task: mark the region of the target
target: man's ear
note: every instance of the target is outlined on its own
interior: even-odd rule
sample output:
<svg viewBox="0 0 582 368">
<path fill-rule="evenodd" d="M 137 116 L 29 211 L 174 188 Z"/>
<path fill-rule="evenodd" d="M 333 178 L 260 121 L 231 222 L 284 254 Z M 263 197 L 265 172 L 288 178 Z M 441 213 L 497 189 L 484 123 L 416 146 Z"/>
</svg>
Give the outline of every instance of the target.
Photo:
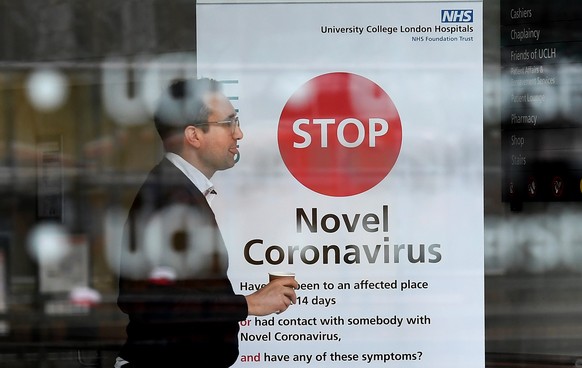
<svg viewBox="0 0 582 368">
<path fill-rule="evenodd" d="M 201 130 L 196 128 L 195 126 L 190 125 L 186 127 L 184 131 L 184 135 L 185 143 L 197 148 L 200 147 L 201 141 L 201 135 L 202 131 Z"/>
</svg>

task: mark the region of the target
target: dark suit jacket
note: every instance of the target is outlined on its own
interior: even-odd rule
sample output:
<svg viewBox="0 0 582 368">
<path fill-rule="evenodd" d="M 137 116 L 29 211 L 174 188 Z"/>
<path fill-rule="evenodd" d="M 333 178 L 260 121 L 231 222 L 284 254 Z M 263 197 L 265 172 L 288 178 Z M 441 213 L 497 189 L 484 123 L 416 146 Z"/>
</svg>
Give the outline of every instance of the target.
<svg viewBox="0 0 582 368">
<path fill-rule="evenodd" d="M 226 273 L 228 262 L 226 249 L 214 215 L 204 196 L 188 178 L 168 160 L 164 158 L 150 173 L 138 193 L 130 210 L 126 227 L 131 252 L 150 252 L 150 258 L 141 267 L 145 272 L 125 272 L 130 265 L 121 258 L 118 305 L 123 312 L 128 314 L 130 322 L 127 327 L 127 341 L 119 355 L 137 366 L 176 367 L 180 366 L 199 367 L 227 367 L 233 364 L 238 356 L 238 340 L 239 322 L 247 317 L 248 310 L 244 296 L 235 294 Z M 162 242 L 149 241 L 147 249 L 144 244 L 148 241 L 142 233 L 152 234 L 152 226 L 164 230 L 164 218 L 173 208 L 185 214 L 184 224 L 188 227 L 187 231 L 175 231 L 175 223 L 167 223 L 174 231 L 161 236 Z M 146 272 L 159 266 L 169 266 L 163 262 L 168 254 L 183 256 L 188 267 L 176 269 L 177 280 L 152 280 Z M 156 250 L 152 259 L 152 243 Z"/>
</svg>

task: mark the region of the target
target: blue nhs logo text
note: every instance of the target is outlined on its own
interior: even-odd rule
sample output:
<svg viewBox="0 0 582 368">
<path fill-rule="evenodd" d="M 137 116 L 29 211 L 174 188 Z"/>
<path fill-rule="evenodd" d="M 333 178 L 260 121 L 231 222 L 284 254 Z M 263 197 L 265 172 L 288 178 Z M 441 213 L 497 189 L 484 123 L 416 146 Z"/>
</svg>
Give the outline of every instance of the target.
<svg viewBox="0 0 582 368">
<path fill-rule="evenodd" d="M 441 23 L 473 23 L 473 10 L 469 9 L 450 9 L 444 10 L 444 8 L 441 12 Z"/>
</svg>

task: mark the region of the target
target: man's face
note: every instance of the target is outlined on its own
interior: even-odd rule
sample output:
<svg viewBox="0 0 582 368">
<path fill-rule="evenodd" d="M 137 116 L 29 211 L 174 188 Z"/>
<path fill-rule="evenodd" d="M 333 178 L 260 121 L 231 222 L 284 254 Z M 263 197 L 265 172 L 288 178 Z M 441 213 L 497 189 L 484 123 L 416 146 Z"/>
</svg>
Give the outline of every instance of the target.
<svg viewBox="0 0 582 368">
<path fill-rule="evenodd" d="M 226 96 L 219 92 L 207 94 L 205 101 L 210 111 L 208 119 L 208 131 L 204 133 L 203 146 L 200 152 L 201 163 L 207 171 L 213 173 L 219 170 L 224 170 L 233 167 L 235 163 L 235 156 L 239 152 L 237 146 L 238 140 L 243 138 L 242 130 L 237 126 L 233 132 L 231 124 L 213 123 L 229 120 L 236 116 L 236 111 Z"/>
</svg>

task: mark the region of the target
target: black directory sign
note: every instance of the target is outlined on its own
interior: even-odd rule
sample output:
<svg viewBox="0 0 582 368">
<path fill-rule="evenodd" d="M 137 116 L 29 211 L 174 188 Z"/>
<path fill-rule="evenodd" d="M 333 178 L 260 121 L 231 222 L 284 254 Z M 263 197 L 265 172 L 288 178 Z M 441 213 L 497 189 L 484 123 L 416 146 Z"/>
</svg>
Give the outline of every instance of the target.
<svg viewBox="0 0 582 368">
<path fill-rule="evenodd" d="M 524 202 L 582 201 L 582 3 L 567 0 L 537 1 L 501 0 L 501 128 L 502 134 L 503 200 L 510 203 L 518 208 Z"/>
</svg>

